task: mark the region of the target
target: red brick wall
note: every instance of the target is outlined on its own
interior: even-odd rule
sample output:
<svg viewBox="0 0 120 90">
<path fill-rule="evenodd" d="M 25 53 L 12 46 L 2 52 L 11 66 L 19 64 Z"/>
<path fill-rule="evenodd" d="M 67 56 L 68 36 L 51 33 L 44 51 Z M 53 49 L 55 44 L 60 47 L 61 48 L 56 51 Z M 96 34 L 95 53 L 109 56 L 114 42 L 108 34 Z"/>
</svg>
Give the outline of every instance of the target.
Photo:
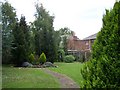
<svg viewBox="0 0 120 90">
<path fill-rule="evenodd" d="M 76 50 L 80 51 L 84 49 L 85 47 L 84 43 L 82 43 L 84 42 L 78 39 L 73 38 L 69 38 L 68 41 L 68 46 L 67 44 L 68 50 Z"/>
<path fill-rule="evenodd" d="M 80 40 L 74 36 L 74 37 L 71 36 L 68 40 L 68 46 L 67 44 L 68 50 L 73 50 L 84 51 L 91 50 L 92 47 L 91 47 L 93 43 L 94 40 Z"/>
</svg>

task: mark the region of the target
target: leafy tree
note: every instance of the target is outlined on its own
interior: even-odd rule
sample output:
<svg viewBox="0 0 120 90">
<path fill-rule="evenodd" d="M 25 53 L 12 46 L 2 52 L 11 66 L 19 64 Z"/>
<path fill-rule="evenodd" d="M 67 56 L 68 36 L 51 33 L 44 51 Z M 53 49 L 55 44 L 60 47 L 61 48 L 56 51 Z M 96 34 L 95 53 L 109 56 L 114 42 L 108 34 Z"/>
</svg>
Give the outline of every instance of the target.
<svg viewBox="0 0 120 90">
<path fill-rule="evenodd" d="M 35 25 L 33 25 L 34 27 L 35 38 L 34 36 L 35 40 L 35 51 L 38 56 L 42 53 L 41 48 L 41 46 L 42 40 L 41 40 L 43 32 L 42 33 L 44 25 L 43 23 L 44 19 L 42 16 L 44 16 L 43 13 L 45 12 L 42 5 L 42 7 L 39 7 L 38 3 L 36 6 L 36 14 L 35 15 L 36 19 L 33 24 Z M 44 34 L 45 34 L 45 33 L 44 32 Z"/>
<path fill-rule="evenodd" d="M 63 27 L 65 28 L 61 28 L 59 31 L 60 35 L 72 35 L 73 32 L 67 27 Z"/>
<path fill-rule="evenodd" d="M 15 26 L 15 24 L 17 21 L 15 9 L 7 2 L 3 3 L 2 3 L 1 9 L 2 15 L 2 55 L 3 63 L 7 63 L 10 62 L 11 56 L 11 44 L 13 40 L 13 36 L 12 31 Z"/>
<path fill-rule="evenodd" d="M 65 54 L 67 54 L 67 41 L 69 37 L 70 36 L 71 36 L 73 32 L 68 28 L 66 26 L 65 28 L 61 28 L 59 31 L 60 40 L 59 45 L 60 43 L 59 47 L 65 51 Z"/>
<path fill-rule="evenodd" d="M 63 62 L 65 57 L 65 53 L 63 49 L 59 49 L 58 52 L 58 61 L 62 61 Z"/>
<path fill-rule="evenodd" d="M 53 63 L 56 58 L 56 53 L 57 55 L 56 51 L 57 53 L 56 49 L 55 36 L 54 31 L 55 33 L 53 26 L 53 21 L 54 17 L 49 15 L 49 14 L 44 8 L 42 5 L 40 7 L 37 3 L 36 8 L 37 12 L 35 16 L 36 16 L 36 20 L 34 21 L 35 31 L 35 50 L 37 55 L 40 55 L 43 51 L 46 55 L 47 57 L 47 60 Z"/>
<path fill-rule="evenodd" d="M 14 39 L 12 46 L 13 60 L 13 64 L 14 62 L 17 66 L 21 66 L 23 62 L 27 61 L 29 57 L 29 30 L 25 20 L 25 18 L 23 15 L 20 20 L 20 23 L 17 23 L 16 26 L 13 31 Z"/>
<path fill-rule="evenodd" d="M 97 38 L 93 46 L 92 56 L 92 60 L 86 63 L 83 70 L 82 69 L 82 73 L 84 80 L 84 87 L 89 88 L 120 88 L 120 76 L 119 78 L 120 72 L 120 47 L 119 49 L 120 43 L 120 27 L 119 29 L 120 23 L 120 19 L 119 21 L 120 15 L 120 1 L 115 3 L 113 9 L 111 10 L 106 10 L 106 14 L 103 17 L 103 25 L 101 30 L 98 34 Z"/>
</svg>

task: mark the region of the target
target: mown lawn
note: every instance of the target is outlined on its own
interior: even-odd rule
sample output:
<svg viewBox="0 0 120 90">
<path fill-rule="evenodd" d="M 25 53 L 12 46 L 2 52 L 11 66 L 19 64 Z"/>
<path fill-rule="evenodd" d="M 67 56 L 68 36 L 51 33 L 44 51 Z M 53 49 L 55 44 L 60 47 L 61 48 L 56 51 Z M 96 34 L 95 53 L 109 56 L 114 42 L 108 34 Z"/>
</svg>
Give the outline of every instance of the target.
<svg viewBox="0 0 120 90">
<path fill-rule="evenodd" d="M 82 87 L 83 79 L 81 73 L 81 69 L 83 65 L 83 64 L 78 62 L 70 63 L 57 63 L 59 62 L 55 63 L 56 66 L 57 64 L 58 68 L 50 68 L 50 70 L 52 70 L 56 72 L 64 74 L 71 78 L 81 87 Z"/>
<path fill-rule="evenodd" d="M 8 67 L 4 67 L 3 65 L 2 72 L 2 88 L 59 88 L 60 86 L 60 85 L 57 79 L 53 77 L 48 74 L 44 73 L 41 69 L 33 68 L 20 68 Z"/>
</svg>

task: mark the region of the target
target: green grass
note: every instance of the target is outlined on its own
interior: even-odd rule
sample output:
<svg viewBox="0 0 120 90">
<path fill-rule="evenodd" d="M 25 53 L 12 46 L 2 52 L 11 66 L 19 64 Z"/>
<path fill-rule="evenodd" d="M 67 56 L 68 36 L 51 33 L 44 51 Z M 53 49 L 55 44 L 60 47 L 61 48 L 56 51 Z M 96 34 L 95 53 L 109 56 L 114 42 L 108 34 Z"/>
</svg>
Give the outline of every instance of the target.
<svg viewBox="0 0 120 90">
<path fill-rule="evenodd" d="M 82 64 L 78 62 L 73 62 L 75 63 L 56 63 L 54 64 L 58 66 L 58 68 L 51 68 L 49 69 L 59 73 L 64 74 L 71 78 L 81 87 L 82 87 L 83 79 L 81 73 L 81 69 L 83 65 L 84 64 Z"/>
<path fill-rule="evenodd" d="M 48 74 L 47 74 L 40 69 L 34 68 L 20 68 L 6 67 L 6 66 L 1 69 L 3 69 L 2 72 L 2 88 L 59 88 L 60 86 L 60 85 L 57 79 L 53 77 Z"/>
<path fill-rule="evenodd" d="M 52 76 L 48 74 L 47 74 L 43 71 L 41 69 L 33 68 L 16 68 L 8 66 L 3 66 L 2 75 L 2 88 L 59 88 L 60 86 L 60 84 L 58 80 Z M 64 74 L 71 78 L 81 87 L 82 87 L 82 83 L 83 79 L 80 71 L 83 65 L 83 64 L 76 62 L 74 63 L 56 63 L 54 64 L 58 66 L 58 68 L 49 68 L 49 69 L 59 73 Z"/>
</svg>

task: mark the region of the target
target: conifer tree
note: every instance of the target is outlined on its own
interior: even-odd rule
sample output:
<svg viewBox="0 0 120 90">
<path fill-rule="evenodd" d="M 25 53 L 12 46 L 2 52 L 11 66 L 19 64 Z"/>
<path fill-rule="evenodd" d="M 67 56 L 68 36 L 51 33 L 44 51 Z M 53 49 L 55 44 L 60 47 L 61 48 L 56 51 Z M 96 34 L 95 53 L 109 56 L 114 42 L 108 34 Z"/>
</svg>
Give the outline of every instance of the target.
<svg viewBox="0 0 120 90">
<path fill-rule="evenodd" d="M 1 14 L 2 18 L 1 16 L 2 20 L 2 22 L 0 22 L 2 26 L 2 63 L 9 63 L 12 55 L 11 54 L 11 44 L 13 40 L 13 34 L 12 33 L 15 26 L 16 21 L 17 23 L 16 13 L 15 9 L 11 6 L 12 5 L 7 2 L 3 2 L 5 3 L 2 3 L 1 7 L 1 11 L 2 15 Z"/>
<path fill-rule="evenodd" d="M 23 15 L 20 20 L 20 23 L 17 23 L 16 26 L 13 31 L 14 39 L 12 47 L 13 59 L 13 63 L 18 66 L 21 66 L 23 62 L 27 61 L 29 57 L 29 32 L 28 27 L 26 23 L 25 18 Z"/>
<path fill-rule="evenodd" d="M 98 33 L 97 38 L 93 46 L 92 57 L 92 59 L 88 62 L 85 65 L 82 71 L 82 73 L 84 80 L 84 87 L 89 88 L 120 88 L 120 54 L 120 20 L 120 1 L 115 3 L 113 9 L 111 10 L 106 10 L 106 13 L 103 17 L 103 25 L 100 32 Z"/>
</svg>

